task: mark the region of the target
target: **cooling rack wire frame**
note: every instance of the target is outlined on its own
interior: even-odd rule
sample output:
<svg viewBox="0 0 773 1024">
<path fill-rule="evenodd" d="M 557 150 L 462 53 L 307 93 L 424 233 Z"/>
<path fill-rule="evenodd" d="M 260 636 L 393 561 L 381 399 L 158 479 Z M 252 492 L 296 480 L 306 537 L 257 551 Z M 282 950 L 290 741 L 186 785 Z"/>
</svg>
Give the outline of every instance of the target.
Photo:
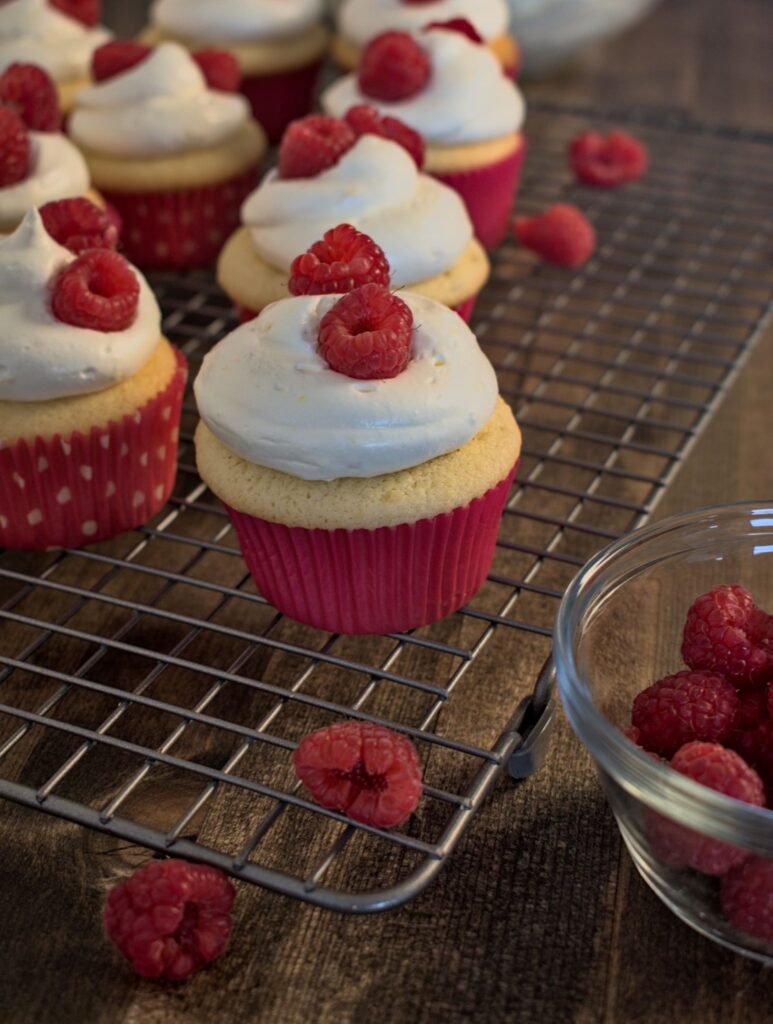
<svg viewBox="0 0 773 1024">
<path fill-rule="evenodd" d="M 195 411 L 189 395 L 183 415 L 178 482 L 169 506 L 143 529 L 82 551 L 0 555 L 0 796 L 158 851 L 211 863 L 244 880 L 330 908 L 364 913 L 392 907 L 418 894 L 444 864 L 504 768 L 522 777 L 543 757 L 552 705 L 550 679 L 538 671 L 549 653 L 551 626 L 559 599 L 573 574 L 601 545 L 645 521 L 761 333 L 773 300 L 773 137 L 692 123 L 674 112 L 628 111 L 623 117 L 544 104 L 532 106 L 529 123 L 530 150 L 518 208 L 526 214 L 558 201 L 578 202 L 595 222 L 600 248 L 588 265 L 572 273 L 540 265 L 511 241 L 501 246 L 475 318 L 475 328 L 524 431 L 524 457 L 506 509 L 491 575 L 472 603 L 447 621 L 404 635 L 350 638 L 316 632 L 282 617 L 255 593 L 223 509 L 196 475 L 192 445 Z M 417 742 L 427 782 L 418 812 L 401 828 L 385 834 L 315 806 L 293 779 L 290 753 L 305 731 L 346 717 L 388 723 Z M 653 166 L 644 180 L 616 192 L 581 188 L 572 182 L 563 156 L 567 140 L 590 125 L 627 124 L 650 148 Z M 234 314 L 208 274 L 156 276 L 166 332 L 186 352 L 194 376 L 205 351 L 235 324 Z"/>
</svg>

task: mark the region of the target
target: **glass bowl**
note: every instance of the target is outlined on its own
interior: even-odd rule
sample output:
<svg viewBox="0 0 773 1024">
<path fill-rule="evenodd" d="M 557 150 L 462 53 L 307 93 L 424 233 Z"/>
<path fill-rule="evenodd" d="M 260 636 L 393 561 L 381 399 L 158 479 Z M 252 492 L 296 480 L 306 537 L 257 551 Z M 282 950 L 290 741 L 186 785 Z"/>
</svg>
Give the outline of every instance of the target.
<svg viewBox="0 0 773 1024">
<path fill-rule="evenodd" d="M 773 612 L 773 508 L 744 503 L 703 509 L 675 516 L 631 533 L 600 552 L 578 574 L 564 596 L 557 615 L 553 652 L 560 696 L 571 725 L 596 761 L 604 788 L 624 840 L 640 874 L 671 910 L 700 933 L 738 952 L 773 965 L 773 943 L 732 925 L 723 910 L 723 898 L 748 886 L 749 872 L 768 868 L 750 857 L 770 859 L 770 879 L 773 886 L 773 811 L 742 803 L 694 782 L 636 746 L 623 732 L 630 724 L 631 705 L 636 694 L 656 680 L 683 668 L 680 655 L 682 626 L 693 599 L 719 584 L 741 583 L 751 592 L 758 606 Z M 691 861 L 711 865 L 712 875 L 684 865 Z M 773 893 L 769 895 L 769 928 L 773 920 Z M 717 874 L 733 861 L 734 866 L 723 876 Z M 709 854 L 708 858 L 693 855 L 697 849 Z"/>
</svg>

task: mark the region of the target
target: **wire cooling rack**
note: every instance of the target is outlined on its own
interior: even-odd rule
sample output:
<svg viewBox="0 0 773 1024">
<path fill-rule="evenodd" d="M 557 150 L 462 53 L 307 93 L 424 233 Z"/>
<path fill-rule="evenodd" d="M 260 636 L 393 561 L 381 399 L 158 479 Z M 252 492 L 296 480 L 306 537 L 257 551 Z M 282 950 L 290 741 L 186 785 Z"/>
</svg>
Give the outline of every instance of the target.
<svg viewBox="0 0 773 1024">
<path fill-rule="evenodd" d="M 560 200 L 580 203 L 596 225 L 600 247 L 591 262 L 574 273 L 543 266 L 511 242 L 501 246 L 477 313 L 476 330 L 499 375 L 501 391 L 516 409 L 526 438 L 521 469 L 507 506 L 490 577 L 470 606 L 441 623 L 401 636 L 350 638 L 315 632 L 281 616 L 253 590 L 222 507 L 196 476 L 191 442 L 196 415 L 190 397 L 184 409 L 178 483 L 168 507 L 143 529 L 85 550 L 0 555 L 0 796 L 160 851 L 213 863 L 241 878 L 328 907 L 352 911 L 380 910 L 414 897 L 444 864 L 505 765 L 520 776 L 533 765 L 550 708 L 548 679 L 531 693 L 549 648 L 551 624 L 563 590 L 580 565 L 601 545 L 645 520 L 759 335 L 773 298 L 772 138 L 690 123 L 677 115 L 629 111 L 625 118 L 541 105 L 529 115 L 530 152 L 519 206 L 526 213 Z M 387 834 L 356 825 L 311 803 L 293 778 L 290 753 L 303 733 L 346 716 L 389 723 L 418 743 L 427 783 L 419 810 L 405 826 Z M 568 138 L 589 126 L 627 123 L 649 146 L 653 164 L 645 180 L 618 191 L 595 191 L 574 185 L 562 158 Z M 194 374 L 206 350 L 236 323 L 226 301 L 206 274 L 156 277 L 167 333 L 184 348 Z"/>
</svg>

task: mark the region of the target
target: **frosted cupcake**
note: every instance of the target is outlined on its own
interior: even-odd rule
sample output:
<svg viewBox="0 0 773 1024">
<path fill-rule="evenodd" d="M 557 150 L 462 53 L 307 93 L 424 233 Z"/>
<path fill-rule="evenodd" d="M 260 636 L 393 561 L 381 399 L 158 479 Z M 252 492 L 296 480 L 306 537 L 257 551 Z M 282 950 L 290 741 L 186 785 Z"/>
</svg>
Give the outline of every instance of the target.
<svg viewBox="0 0 773 1024">
<path fill-rule="evenodd" d="M 358 136 L 348 124 L 331 118 L 313 116 L 292 124 L 283 138 L 278 169 L 270 172 L 242 207 L 242 226 L 226 244 L 218 263 L 218 281 L 246 319 L 287 294 L 292 260 L 339 223 L 348 223 L 372 237 L 386 254 L 395 288 L 409 288 L 456 310 L 469 319 L 476 297 L 489 275 L 489 260 L 473 232 L 464 204 L 453 190 L 418 171 L 416 160 L 421 158 L 421 140 L 397 122 L 379 126 L 379 131 L 391 131 L 411 148 L 411 152 L 392 139 L 369 132 Z"/>
<path fill-rule="evenodd" d="M 55 546 L 77 546 L 106 538 L 142 524 L 163 506 L 174 482 L 179 418 L 185 375 L 185 359 L 161 336 L 159 309 L 147 283 L 121 256 L 107 248 L 90 248 L 77 256 L 50 237 L 37 210 L 29 212 L 16 232 L 0 243 L 0 546 L 39 549 Z"/>
<path fill-rule="evenodd" d="M 227 507 L 247 563 L 262 594 L 281 611 L 309 625 L 334 632 L 373 633 L 412 629 L 446 616 L 467 603 L 484 580 L 491 563 L 500 518 L 520 453 L 520 434 L 509 407 L 498 397 L 495 373 L 466 324 L 447 307 L 411 292 L 393 293 L 383 284 L 367 283 L 344 295 L 305 295 L 277 302 L 223 340 L 206 356 L 194 388 L 202 420 L 196 431 L 197 464 L 202 478 Z"/>
<path fill-rule="evenodd" d="M 323 0 L 185 0 L 155 0 L 150 12 L 151 25 L 142 36 L 143 41 L 156 42 L 172 39 L 193 50 L 212 46 L 231 52 L 238 61 L 242 74 L 241 90 L 251 104 L 253 114 L 263 127 L 272 142 L 277 142 L 289 122 L 309 112 L 322 60 L 328 47 L 329 35 L 322 23 Z"/>
<path fill-rule="evenodd" d="M 490 50 L 455 29 L 437 27 L 410 35 L 403 33 L 387 33 L 368 44 L 359 71 L 345 76 L 331 85 L 322 96 L 322 106 L 331 115 L 342 118 L 351 108 L 370 103 L 381 114 L 398 118 L 422 135 L 426 144 L 425 171 L 456 190 L 465 202 L 477 236 L 487 249 L 499 244 L 507 229 L 525 151 L 525 141 L 521 131 L 524 118 L 524 103 L 518 88 L 504 75 Z"/>
<path fill-rule="evenodd" d="M 337 32 L 332 45 L 332 56 L 341 67 L 351 71 L 359 65 L 363 49 L 374 37 L 388 30 L 418 31 L 431 22 L 463 18 L 471 23 L 478 35 L 492 51 L 505 71 L 514 78 L 521 60 L 516 40 L 508 33 L 509 11 L 506 0 L 343 0 L 337 18 Z"/>
<path fill-rule="evenodd" d="M 90 82 L 90 63 L 92 52 L 110 38 L 109 32 L 98 25 L 101 5 L 96 2 L 89 4 L 68 3 L 64 0 L 50 4 L 45 0 L 11 0 L 0 6 L 0 72 L 15 62 L 34 63 L 44 68 L 56 82 L 59 92 L 61 106 L 65 113 L 71 111 L 76 94 Z"/>
<path fill-rule="evenodd" d="M 99 83 L 80 92 L 69 126 L 70 135 L 85 156 L 93 184 L 118 211 L 124 223 L 123 245 L 130 258 L 141 267 L 186 268 L 210 263 L 239 221 L 239 206 L 254 185 L 266 147 L 265 134 L 251 116 L 245 98 L 208 85 L 205 74 L 189 52 L 175 43 L 163 43 L 152 51 L 134 44 L 110 44 L 96 52 L 94 64 Z"/>
</svg>

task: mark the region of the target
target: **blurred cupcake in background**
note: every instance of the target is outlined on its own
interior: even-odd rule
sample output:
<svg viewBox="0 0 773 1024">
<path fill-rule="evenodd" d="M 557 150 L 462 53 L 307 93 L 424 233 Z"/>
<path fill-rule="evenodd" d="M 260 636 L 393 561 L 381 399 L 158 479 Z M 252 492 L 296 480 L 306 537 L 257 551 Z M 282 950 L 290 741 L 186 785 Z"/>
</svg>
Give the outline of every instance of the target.
<svg viewBox="0 0 773 1024">
<path fill-rule="evenodd" d="M 174 0 L 155 0 L 150 11 L 151 24 L 141 37 L 143 41 L 155 43 L 165 40 L 175 40 L 193 51 L 207 46 L 227 50 L 237 59 L 242 75 L 241 90 L 251 104 L 253 114 L 263 127 L 272 143 L 278 141 L 287 124 L 311 111 L 314 92 L 322 61 L 329 45 L 329 33 L 323 24 L 324 0 Z"/>
</svg>

